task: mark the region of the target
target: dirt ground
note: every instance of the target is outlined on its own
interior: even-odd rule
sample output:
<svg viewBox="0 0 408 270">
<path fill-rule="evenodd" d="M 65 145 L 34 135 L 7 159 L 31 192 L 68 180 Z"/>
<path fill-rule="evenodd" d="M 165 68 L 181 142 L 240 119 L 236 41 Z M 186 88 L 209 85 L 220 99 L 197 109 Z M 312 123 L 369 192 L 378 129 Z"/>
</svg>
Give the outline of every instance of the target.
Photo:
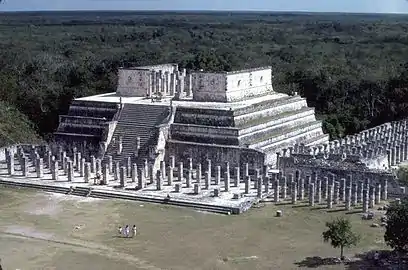
<svg viewBox="0 0 408 270">
<path fill-rule="evenodd" d="M 338 216 L 345 215 L 351 219 L 355 230 L 361 234 L 362 239 L 358 247 L 346 250 L 346 255 L 350 257 L 374 249 L 385 249 L 383 238 L 384 229 L 369 227 L 374 221 L 363 221 L 359 214 L 347 214 L 342 211 L 333 211 L 329 213 L 324 209 L 287 205 L 278 205 L 268 204 L 258 209 L 252 209 L 245 214 L 237 216 L 226 216 L 199 212 L 189 209 L 125 201 L 105 200 L 77 197 L 0 187 L 0 257 L 2 261 L 3 269 L 48 269 L 69 270 L 184 269 L 188 270 L 195 269 L 308 269 L 359 269 L 362 264 L 338 265 L 331 265 L 325 262 L 324 258 L 339 256 L 339 252 L 323 241 L 321 235 L 326 222 Z M 117 232 L 118 226 L 137 224 L 139 234 L 134 238 L 120 238 Z M 276 210 L 283 210 L 283 217 L 275 217 Z"/>
</svg>

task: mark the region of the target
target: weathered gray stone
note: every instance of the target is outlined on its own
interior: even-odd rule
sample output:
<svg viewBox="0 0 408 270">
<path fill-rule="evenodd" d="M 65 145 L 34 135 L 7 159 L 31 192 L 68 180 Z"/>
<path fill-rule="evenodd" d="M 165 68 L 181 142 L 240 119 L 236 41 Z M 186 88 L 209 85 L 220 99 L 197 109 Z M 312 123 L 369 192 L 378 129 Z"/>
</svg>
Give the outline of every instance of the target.
<svg viewBox="0 0 408 270">
<path fill-rule="evenodd" d="M 103 183 L 101 184 L 108 185 L 109 183 L 110 178 L 109 169 L 109 165 L 105 163 L 105 164 L 102 165 L 102 179 Z"/>
<path fill-rule="evenodd" d="M 194 194 L 196 195 L 200 194 L 200 185 L 196 183 L 195 185 L 194 183 Z"/>
<path fill-rule="evenodd" d="M 276 202 L 276 203 L 280 201 L 280 184 L 278 179 L 274 181 L 274 202 Z"/>
<path fill-rule="evenodd" d="M 296 181 L 292 181 L 291 184 L 291 192 L 292 200 L 292 204 L 296 204 L 297 202 L 297 189 L 298 191 L 297 183 Z"/>
<path fill-rule="evenodd" d="M 249 175 L 245 177 L 245 194 L 249 194 L 251 179 Z"/>
<path fill-rule="evenodd" d="M 183 162 L 179 162 L 178 165 L 178 181 L 182 183 L 183 181 L 183 177 L 184 171 Z"/>
<path fill-rule="evenodd" d="M 133 183 L 136 183 L 137 181 L 138 176 L 137 169 L 138 169 L 137 167 L 137 163 L 133 163 L 131 167 L 131 178 Z"/>
<path fill-rule="evenodd" d="M 219 185 L 219 184 L 221 180 L 221 166 L 216 166 L 216 172 L 215 181 L 215 185 Z"/>
<path fill-rule="evenodd" d="M 174 174 L 173 172 L 173 168 L 172 166 L 168 166 L 167 169 L 167 175 L 168 185 L 171 186 L 173 185 L 173 178 Z"/>
<path fill-rule="evenodd" d="M 205 174 L 205 189 L 208 190 L 209 190 L 209 189 L 211 182 L 211 176 L 209 171 L 206 171 Z"/>
<path fill-rule="evenodd" d="M 37 158 L 36 161 L 36 168 L 37 178 L 43 178 L 44 175 L 43 160 L 42 158 Z"/>
<path fill-rule="evenodd" d="M 240 167 L 235 167 L 234 180 L 234 187 L 238 187 L 238 186 L 240 182 Z"/>
<path fill-rule="evenodd" d="M 314 183 L 310 183 L 309 186 L 309 206 L 313 207 L 315 204 L 315 189 L 314 185 L 315 185 Z"/>
<path fill-rule="evenodd" d="M 161 189 L 162 191 L 162 182 L 163 178 L 162 177 L 161 172 L 159 169 L 156 174 L 156 190 L 160 191 Z"/>
<path fill-rule="evenodd" d="M 96 171 L 96 160 L 95 156 L 91 155 L 90 159 L 91 167 L 91 173 L 95 173 Z"/>
<path fill-rule="evenodd" d="M 73 161 L 68 161 L 67 164 L 67 176 L 68 182 L 72 182 L 74 179 L 74 174 Z"/>
<path fill-rule="evenodd" d="M 227 192 L 229 191 L 230 187 L 230 175 L 229 171 L 225 171 L 224 182 L 224 191 Z"/>
<path fill-rule="evenodd" d="M 119 186 L 120 188 L 124 188 L 126 185 L 125 180 L 126 182 L 126 168 L 125 166 L 121 166 L 120 169 L 120 173 L 119 177 L 120 181 L 119 182 Z"/>
<path fill-rule="evenodd" d="M 89 183 L 91 176 L 91 163 L 87 162 L 85 163 L 84 172 L 84 181 L 85 183 Z"/>
</svg>

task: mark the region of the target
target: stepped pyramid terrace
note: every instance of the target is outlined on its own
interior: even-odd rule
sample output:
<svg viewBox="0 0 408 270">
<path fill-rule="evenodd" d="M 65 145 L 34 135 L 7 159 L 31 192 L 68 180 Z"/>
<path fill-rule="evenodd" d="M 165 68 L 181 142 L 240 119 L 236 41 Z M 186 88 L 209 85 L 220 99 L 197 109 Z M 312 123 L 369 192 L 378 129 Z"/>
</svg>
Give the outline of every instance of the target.
<svg viewBox="0 0 408 270">
<path fill-rule="evenodd" d="M 193 71 L 179 70 L 177 63 L 161 65 L 119 69 L 117 92 L 76 99 L 72 102 L 68 114 L 60 116 L 60 125 L 55 135 L 55 141 L 67 151 L 77 151 L 88 157 L 92 156 L 106 160 L 135 163 L 141 166 L 153 163 L 155 170 L 160 168 L 160 161 L 170 161 L 172 156 L 174 163 L 185 162 L 192 158 L 194 163 L 205 163 L 209 159 L 215 164 L 229 162 L 232 167 L 242 167 L 248 162 L 251 171 L 258 169 L 263 170 L 264 166 L 276 167 L 277 153 L 297 143 L 302 143 L 307 146 L 328 142 L 328 136 L 322 132 L 321 122 L 316 120 L 313 108 L 308 107 L 305 99 L 297 95 L 291 96 L 274 91 L 272 84 L 272 68 L 266 67 L 229 72 L 211 73 L 203 71 Z"/>
<path fill-rule="evenodd" d="M 60 123 L 53 142 L 47 145 L 14 145 L 0 149 L 0 184 L 41 189 L 52 192 L 99 198 L 116 198 L 168 204 L 224 214 L 238 214 L 246 211 L 255 203 L 265 200 L 295 204 L 307 203 L 311 206 L 325 204 L 327 208 L 341 207 L 347 210 L 360 209 L 364 212 L 390 197 L 406 196 L 405 188 L 399 185 L 394 172 L 398 165 L 408 160 L 408 122 L 404 120 L 385 124 L 331 142 L 323 132 L 321 122 L 316 120 L 313 108 L 309 108 L 305 99 L 297 95 L 291 96 L 274 91 L 272 84 L 272 69 L 268 67 L 229 72 L 214 73 L 180 70 L 176 64 L 119 69 L 117 92 L 74 99 L 67 114 L 60 116 Z"/>
</svg>

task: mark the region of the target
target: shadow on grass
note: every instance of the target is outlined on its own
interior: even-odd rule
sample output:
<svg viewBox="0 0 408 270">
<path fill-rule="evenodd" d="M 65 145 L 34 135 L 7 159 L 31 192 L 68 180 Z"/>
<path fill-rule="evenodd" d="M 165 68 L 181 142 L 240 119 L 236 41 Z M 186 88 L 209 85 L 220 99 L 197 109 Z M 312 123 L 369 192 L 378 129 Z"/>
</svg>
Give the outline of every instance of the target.
<svg viewBox="0 0 408 270">
<path fill-rule="evenodd" d="M 307 257 L 303 260 L 295 263 L 299 268 L 317 268 L 327 266 L 340 264 L 344 265 L 344 269 L 354 270 L 367 269 L 373 270 L 388 269 L 408 269 L 408 258 L 401 258 L 391 251 L 387 250 L 379 250 L 379 257 L 378 261 L 374 260 L 374 255 L 375 251 L 370 251 L 365 253 L 357 254 L 351 259 L 347 259 L 342 262 L 337 258 L 322 258 L 318 256 L 311 257 Z"/>
<path fill-rule="evenodd" d="M 335 258 L 322 258 L 318 256 L 313 256 L 315 257 L 307 257 L 303 260 L 299 262 L 296 262 L 295 265 L 302 268 L 316 268 L 324 266 L 333 265 L 339 264 L 339 261 Z"/>
</svg>

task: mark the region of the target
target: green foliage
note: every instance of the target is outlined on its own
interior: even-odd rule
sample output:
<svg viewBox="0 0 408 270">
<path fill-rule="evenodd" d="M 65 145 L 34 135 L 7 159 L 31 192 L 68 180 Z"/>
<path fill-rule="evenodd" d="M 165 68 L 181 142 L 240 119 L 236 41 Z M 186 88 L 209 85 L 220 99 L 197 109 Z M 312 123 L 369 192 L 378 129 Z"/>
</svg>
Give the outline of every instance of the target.
<svg viewBox="0 0 408 270">
<path fill-rule="evenodd" d="M 336 220 L 326 223 L 326 227 L 329 229 L 322 234 L 324 242 L 329 242 L 335 248 L 341 248 L 341 258 L 343 258 L 343 251 L 344 247 L 351 247 L 357 245 L 360 239 L 359 235 L 353 232 L 352 229 L 351 223 L 348 219 L 342 218 L 337 218 Z"/>
<path fill-rule="evenodd" d="M 397 251 L 402 252 L 408 252 L 408 198 L 402 199 L 400 204 L 395 203 L 391 204 L 386 213 L 387 218 L 387 222 L 386 231 L 384 237 L 385 241 L 389 246 Z"/>
<path fill-rule="evenodd" d="M 67 113 L 72 98 L 115 91 L 118 67 L 173 62 L 192 69 L 204 69 L 210 71 L 233 70 L 261 66 L 273 66 L 275 91 L 287 93 L 297 91 L 308 100 L 309 105 L 315 107 L 318 114 L 324 122 L 324 128 L 334 139 L 389 121 L 408 117 L 408 66 L 406 62 L 408 55 L 408 38 L 406 31 L 408 17 L 387 15 L 347 15 L 303 14 L 206 12 L 200 13 L 130 12 L 45 12 L 41 13 L 4 13 L 0 15 L 0 99 L 14 105 L 33 122 L 41 135 L 46 135 L 54 131 L 58 124 L 58 115 Z"/>
<path fill-rule="evenodd" d="M 40 142 L 40 138 L 36 133 L 34 128 L 32 124 L 25 115 L 21 114 L 17 109 L 3 102 L 0 102 L 0 147 L 3 147 L 7 145 L 12 144 L 19 143 Z"/>
</svg>

